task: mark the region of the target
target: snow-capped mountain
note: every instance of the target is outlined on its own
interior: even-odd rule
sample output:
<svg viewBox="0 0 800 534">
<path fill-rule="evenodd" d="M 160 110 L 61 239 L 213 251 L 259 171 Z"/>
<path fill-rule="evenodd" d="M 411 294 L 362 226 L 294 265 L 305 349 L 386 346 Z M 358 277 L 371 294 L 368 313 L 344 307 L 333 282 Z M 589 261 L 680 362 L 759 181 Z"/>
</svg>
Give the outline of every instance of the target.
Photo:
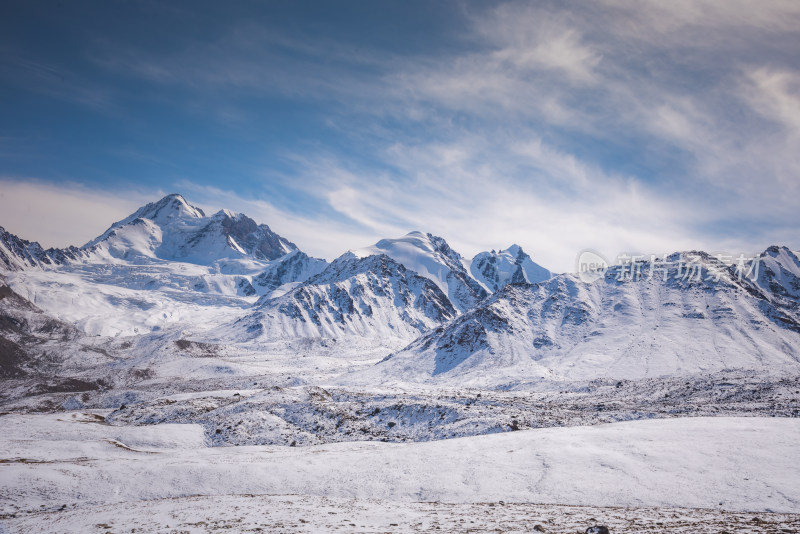
<svg viewBox="0 0 800 534">
<path fill-rule="evenodd" d="M 515 244 L 505 250 L 478 253 L 471 261 L 469 271 L 472 277 L 479 281 L 490 293 L 494 293 L 509 283 L 537 283 L 548 279 L 553 275 L 550 271 L 533 262 L 530 256 L 523 251 L 521 247 Z"/>
<path fill-rule="evenodd" d="M 580 380 L 603 377 L 634 378 L 701 373 L 734 369 L 756 369 L 762 371 L 800 369 L 800 319 L 772 301 L 756 284 L 705 253 L 674 254 L 662 262 L 653 263 L 656 275 L 646 276 L 647 265 L 638 266 L 646 273 L 634 277 L 630 266 L 614 266 L 597 283 L 584 283 L 573 275 L 559 275 L 539 284 L 510 284 L 467 313 L 417 339 L 405 349 L 387 358 L 365 379 L 385 381 L 399 380 L 467 383 L 484 380 L 505 385 L 539 379 Z M 772 272 L 784 274 L 797 262 L 782 249 L 764 254 L 776 259 Z M 700 276 L 687 270 L 682 258 L 692 256 L 694 265 L 700 265 Z"/>
<path fill-rule="evenodd" d="M 106 232 L 79 248 L 73 246 L 63 249 L 51 248 L 46 250 L 37 243 L 24 240 L 0 228 L 0 266 L 6 270 L 20 270 L 35 267 L 50 267 L 77 262 L 119 264 L 119 260 L 131 264 L 146 264 L 154 261 L 179 262 L 215 267 L 220 272 L 234 273 L 255 270 L 265 271 L 260 287 L 274 289 L 276 282 L 300 281 L 321 271 L 326 262 L 303 254 L 287 256 L 299 251 L 296 245 L 272 231 L 267 225 L 257 223 L 245 215 L 223 210 L 207 217 L 202 210 L 187 203 L 181 195 L 171 194 L 156 202 L 148 204 L 123 220 L 113 224 Z M 275 260 L 285 260 L 275 265 L 270 264 Z"/>
<path fill-rule="evenodd" d="M 304 254 L 291 242 L 245 216 L 223 210 L 209 217 L 177 195 L 171 195 L 141 208 L 80 249 L 48 249 L 0 231 L 0 259 L 9 289 L 61 322 L 95 336 L 159 336 L 225 343 L 323 339 L 377 339 L 391 350 L 410 344 L 364 375 L 367 380 L 466 383 L 475 380 L 505 385 L 533 380 L 579 380 L 605 376 L 627 378 L 699 373 L 731 369 L 783 369 L 797 365 L 800 342 L 800 258 L 785 247 L 769 247 L 752 266 L 754 281 L 703 253 L 677 254 L 654 266 L 657 276 L 631 276 L 630 266 L 615 266 L 595 283 L 586 283 L 572 275 L 555 275 L 534 263 L 519 246 L 478 254 L 471 262 L 464 259 L 440 237 L 416 232 L 342 255 L 330 264 Z M 687 255 L 709 276 L 694 278 L 679 261 Z"/>
<path fill-rule="evenodd" d="M 0 225 L 0 269 L 15 271 L 30 268 L 61 265 L 71 261 L 75 261 L 88 256 L 87 252 L 76 247 L 71 247 L 64 249 L 51 248 L 45 249 L 37 242 L 31 242 L 20 238 L 8 232 Z"/>
<path fill-rule="evenodd" d="M 552 464 L 563 473 L 549 499 L 575 498 L 568 482 L 594 465 L 599 488 L 621 488 L 620 507 L 642 505 L 624 485 L 632 471 L 660 472 L 662 487 L 648 497 L 659 506 L 678 480 L 706 480 L 707 472 L 724 472 L 689 500 L 667 502 L 672 506 L 729 507 L 731 497 L 750 527 L 755 494 L 759 508 L 797 510 L 796 472 L 800 373 L 800 259 L 785 247 L 770 247 L 742 272 L 701 252 L 673 255 L 661 261 L 616 265 L 593 283 L 569 274 L 551 276 L 517 246 L 465 260 L 440 238 L 417 232 L 340 256 L 331 263 L 309 257 L 290 242 L 244 216 L 223 210 L 209 217 L 176 194 L 142 208 L 81 249 L 48 250 L 0 230 L 0 400 L 4 437 L 5 520 L 37 532 L 46 521 L 77 532 L 119 523 L 119 506 L 132 510 L 129 523 L 142 531 L 141 510 L 161 510 L 164 525 L 198 525 L 193 509 L 176 520 L 175 503 L 216 496 L 207 509 L 252 507 L 252 526 L 263 525 L 264 479 L 286 493 L 285 480 L 299 480 L 286 499 L 309 506 L 308 495 L 341 479 L 341 495 L 349 499 L 368 471 L 389 496 L 397 496 L 396 480 L 407 480 L 409 459 L 418 465 L 400 497 L 433 501 L 448 495 L 471 502 L 522 501 L 541 496 L 540 487 L 508 497 L 509 481 L 549 478 Z M 452 473 L 430 468 L 451 458 L 463 466 L 460 486 L 451 491 Z M 322 507 L 350 515 L 355 501 L 327 497 Z M 735 488 L 722 496 L 713 490 L 744 464 Z M 172 477 L 162 494 L 152 494 L 152 480 L 163 472 Z M 478 475 L 464 455 L 491 460 Z M 351 469 L 367 453 L 375 461 L 357 473 Z M 323 511 L 328 526 L 342 526 L 342 516 Z M 232 481 L 228 496 L 217 495 L 220 478 Z M 240 498 L 243 476 L 251 485 L 248 504 Z M 373 530 L 385 530 L 391 519 L 384 512 Z M 327 451 L 342 452 L 326 472 Z M 542 461 L 540 442 L 549 440 L 551 454 Z M 760 526 L 777 524 L 759 510 Z M 708 457 L 725 460 L 709 471 Z M 251 469 L 271 456 L 275 465 Z M 230 477 L 230 465 L 239 466 L 242 476 Z M 573 521 L 571 531 L 594 531 Z M 241 512 L 227 525 L 242 527 Z M 542 428 L 603 424 L 596 428 Z M 681 463 L 685 450 L 701 452 Z M 358 496 L 375 497 L 368 486 Z M 580 501 L 566 503 L 573 514 Z M 282 515 L 270 524 L 287 525 Z M 419 508 L 410 512 L 418 526 Z M 621 474 L 609 483 L 608 472 Z"/>
<path fill-rule="evenodd" d="M 81 247 L 99 254 L 105 253 L 114 258 L 135 261 L 158 259 L 208 265 L 219 263 L 226 265 L 224 260 L 255 260 L 264 262 L 277 259 L 298 248 L 294 244 L 271 231 L 267 225 L 260 225 L 245 215 L 222 210 L 211 216 L 206 216 L 202 210 L 188 204 L 182 196 L 173 194 L 141 208 L 125 219 L 112 225 L 105 233 Z"/>
<path fill-rule="evenodd" d="M 291 242 L 245 216 L 223 210 L 209 217 L 178 195 L 170 195 L 141 208 L 81 248 L 53 249 L 44 250 L 38 243 L 32 243 L 0 230 L 0 270 L 6 270 L 8 284 L 18 293 L 60 320 L 68 322 L 93 335 L 120 336 L 145 333 L 182 326 L 191 332 L 218 326 L 252 305 L 258 296 L 282 293 L 322 271 L 328 262 L 304 254 Z"/>
<path fill-rule="evenodd" d="M 345 253 L 317 275 L 289 290 L 285 295 L 267 294 L 257 303 L 258 312 L 237 323 L 239 330 L 245 329 L 251 336 L 261 338 L 321 337 L 332 338 L 342 336 L 413 338 L 469 309 L 488 295 L 484 287 L 469 275 L 465 262 L 442 238 L 419 232 L 412 232 L 400 238 L 382 240 L 372 246 Z M 288 258 L 285 267 L 262 273 L 252 283 L 275 289 L 286 281 L 279 275 L 293 268 Z"/>
<path fill-rule="evenodd" d="M 265 339 L 316 338 L 337 338 L 343 336 L 356 336 L 374 338 L 386 337 L 412 339 L 420 334 L 456 316 L 457 312 L 448 298 L 435 282 L 418 274 L 385 254 L 374 254 L 360 257 L 350 251 L 335 260 L 323 271 L 278 298 L 262 297 L 257 304 L 258 311 L 234 323 L 235 336 L 256 337 Z"/>
<path fill-rule="evenodd" d="M 463 258 L 449 246 L 443 238 L 415 231 L 397 239 L 384 239 L 372 246 L 354 250 L 353 254 L 361 258 L 384 254 L 418 274 L 431 280 L 446 294 L 456 309 L 460 312 L 466 311 L 488 295 L 487 291 L 469 274 Z"/>
</svg>

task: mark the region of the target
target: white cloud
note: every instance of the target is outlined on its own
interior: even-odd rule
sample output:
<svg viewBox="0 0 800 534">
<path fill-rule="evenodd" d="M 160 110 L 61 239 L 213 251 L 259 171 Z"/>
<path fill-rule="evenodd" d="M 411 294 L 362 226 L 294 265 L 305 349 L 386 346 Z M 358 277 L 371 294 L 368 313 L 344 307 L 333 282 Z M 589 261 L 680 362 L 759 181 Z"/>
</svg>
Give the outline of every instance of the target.
<svg viewBox="0 0 800 534">
<path fill-rule="evenodd" d="M 509 64 L 517 74 L 522 75 L 542 69 L 558 71 L 564 74 L 572 81 L 585 83 L 594 81 L 593 69 L 601 59 L 601 55 L 594 49 L 583 41 L 582 33 L 568 22 L 564 16 L 546 11 L 505 4 L 489 12 L 488 17 L 484 12 L 473 20 L 476 32 L 497 48 L 485 57 L 493 63 Z"/>
<path fill-rule="evenodd" d="M 800 73 L 794 71 L 770 69 L 762 66 L 746 73 L 748 83 L 743 90 L 744 98 L 749 101 L 754 111 L 777 122 L 786 128 L 793 137 L 800 137 Z"/>
<path fill-rule="evenodd" d="M 797 31 L 797 19 L 800 15 L 800 5 L 792 0 L 773 0 L 769 1 L 749 0 L 672 0 L 668 2 L 657 0 L 648 0 L 637 2 L 630 2 L 623 0 L 603 0 L 597 3 L 605 8 L 613 8 L 592 11 L 593 15 L 600 15 L 604 27 L 608 27 L 606 22 L 617 20 L 611 29 L 617 34 L 649 41 L 665 39 L 672 41 L 685 39 L 685 30 L 706 33 L 706 39 L 697 41 L 694 46 L 702 46 L 715 37 L 708 34 L 710 29 L 718 28 L 734 32 L 730 35 L 736 38 L 738 32 L 750 28 L 771 32 Z"/>
<path fill-rule="evenodd" d="M 686 201 L 679 192 L 672 194 L 653 189 L 629 177 L 610 175 L 598 168 L 581 162 L 573 155 L 555 150 L 538 138 L 516 141 L 509 137 L 500 137 L 488 142 L 482 136 L 466 136 L 450 143 L 406 145 L 394 144 L 381 158 L 393 165 L 395 173 L 370 176 L 370 169 L 341 171 L 343 164 L 325 157 L 324 162 L 308 162 L 299 172 L 307 178 L 310 191 L 330 191 L 325 198 L 331 207 L 361 228 L 364 236 L 380 237 L 397 236 L 415 228 L 445 237 L 456 250 L 469 257 L 482 250 L 504 248 L 516 242 L 550 269 L 571 270 L 577 252 L 588 247 L 599 249 L 612 257 L 621 251 L 640 251 L 659 254 L 684 249 L 719 248 L 712 238 L 704 237 L 696 228 L 708 223 L 713 214 L 704 209 L 704 199 Z"/>
<path fill-rule="evenodd" d="M 132 190 L 114 192 L 85 186 L 75 183 L 67 183 L 56 185 L 32 179 L 9 176 L 0 176 L 0 225 L 10 232 L 30 241 L 37 241 L 44 247 L 80 246 L 101 234 L 114 222 L 123 219 L 142 205 L 164 195 L 160 190 L 147 192 Z"/>
<path fill-rule="evenodd" d="M 791 230 L 800 224 L 796 203 L 800 190 L 800 129 L 800 65 L 793 50 L 800 41 L 800 5 L 795 2 L 757 2 L 735 1 L 608 2 L 568 10 L 545 4 L 508 3 L 474 14 L 474 42 L 486 44 L 452 58 L 409 65 L 393 78 L 400 98 L 431 103 L 432 114 L 469 114 L 475 135 L 466 148 L 472 152 L 491 146 L 495 153 L 480 162 L 507 180 L 507 186 L 517 193 L 511 200 L 513 206 L 531 201 L 524 195 L 525 166 L 493 142 L 500 132 L 510 132 L 509 137 L 535 139 L 525 147 L 537 172 L 530 174 L 541 189 L 567 190 L 557 205 L 551 196 L 538 213 L 546 213 L 551 205 L 578 214 L 570 227 L 586 235 L 597 235 L 591 228 L 606 228 L 604 242 L 646 243 L 639 231 L 623 224 L 652 230 L 652 241 L 674 240 L 668 249 L 705 246 L 712 249 L 721 241 L 759 248 L 781 236 L 797 246 Z M 543 152 L 539 137 L 555 129 L 563 139 L 586 138 L 590 146 L 628 147 L 634 161 L 648 166 L 624 179 L 605 179 L 614 175 L 614 162 L 607 164 L 607 171 L 585 172 L 597 148 L 573 148 L 573 153 Z M 597 212 L 583 202 L 592 196 L 610 208 L 604 219 L 592 220 L 584 214 Z M 463 133 L 445 126 L 433 132 L 448 139 L 463 139 Z M 457 184 L 483 201 L 483 190 Z M 743 61 L 757 66 L 741 72 Z M 420 157 L 412 152 L 407 160 L 418 162 Z M 515 231 L 511 224 L 498 235 Z M 647 213 L 658 225 L 648 224 Z"/>
<path fill-rule="evenodd" d="M 179 85 L 220 98 L 221 93 L 280 91 L 299 99 L 335 99 L 340 104 L 325 119 L 340 128 L 342 143 L 351 143 L 348 157 L 317 147 L 294 157 L 296 185 L 280 184 L 314 201 L 302 212 L 214 187 L 183 182 L 177 190 L 204 207 L 236 209 L 266 224 L 310 253 L 331 259 L 347 249 L 415 229 L 438 233 L 467 255 L 517 242 L 552 269 L 567 270 L 580 249 L 592 246 L 612 256 L 623 250 L 659 253 L 691 248 L 753 250 L 777 241 L 796 247 L 800 220 L 795 200 L 800 194 L 800 71 L 795 46 L 800 40 L 800 3 L 693 0 L 630 2 L 605 0 L 568 10 L 554 3 L 512 3 L 476 8 L 460 35 L 465 47 L 446 47 L 443 54 L 405 56 L 355 50 L 340 43 L 280 37 L 249 23 L 212 43 L 188 46 L 165 57 L 117 54 L 107 66 L 132 72 L 152 83 Z M 223 120 L 240 121 L 234 106 L 207 106 Z M 105 220 L 95 234 L 121 215 Z"/>
</svg>

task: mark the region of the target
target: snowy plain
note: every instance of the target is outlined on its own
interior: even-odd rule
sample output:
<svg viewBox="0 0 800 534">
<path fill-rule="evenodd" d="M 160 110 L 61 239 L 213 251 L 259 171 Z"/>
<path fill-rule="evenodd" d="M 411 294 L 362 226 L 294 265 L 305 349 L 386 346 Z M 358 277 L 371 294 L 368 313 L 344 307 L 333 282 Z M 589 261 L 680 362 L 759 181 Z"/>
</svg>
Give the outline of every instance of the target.
<svg viewBox="0 0 800 534">
<path fill-rule="evenodd" d="M 10 525 L 22 525 L 43 513 L 125 503 L 130 507 L 174 498 L 244 495 L 300 495 L 349 500 L 412 503 L 526 503 L 614 508 L 697 508 L 735 512 L 800 513 L 800 420 L 780 418 L 687 418 L 640 421 L 583 427 L 542 429 L 423 443 L 394 444 L 370 442 L 343 443 L 309 447 L 205 447 L 202 428 L 197 425 L 157 425 L 142 427 L 122 427 L 105 425 L 101 414 L 76 412 L 44 415 L 4 415 L 0 420 L 5 433 L 1 439 L 2 515 Z"/>
</svg>

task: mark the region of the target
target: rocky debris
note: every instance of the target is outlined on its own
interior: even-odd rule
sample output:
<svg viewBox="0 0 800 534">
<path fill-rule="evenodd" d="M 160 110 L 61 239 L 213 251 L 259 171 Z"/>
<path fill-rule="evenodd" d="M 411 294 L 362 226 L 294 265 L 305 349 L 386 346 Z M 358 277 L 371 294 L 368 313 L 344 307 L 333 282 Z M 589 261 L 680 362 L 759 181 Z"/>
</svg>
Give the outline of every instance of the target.
<svg viewBox="0 0 800 534">
<path fill-rule="evenodd" d="M 131 403 L 109 415 L 109 421 L 118 424 L 201 423 L 213 445 L 294 444 L 301 446 L 335 442 L 368 440 L 398 442 L 425 441 L 547 427 L 582 426 L 629 420 L 694 416 L 757 416 L 800 417 L 800 377 L 767 378 L 754 373 L 726 373 L 699 377 L 634 381 L 598 381 L 571 384 L 561 391 L 541 392 L 513 392 L 462 390 L 445 392 L 433 390 L 411 393 L 382 391 L 379 395 L 367 390 L 325 387 L 271 387 L 241 396 L 214 394 L 198 395 L 192 399 L 166 402 L 161 399 Z"/>
<path fill-rule="evenodd" d="M 454 504 L 438 502 L 410 502 L 339 498 L 302 495 L 231 495 L 219 496 L 175 497 L 168 499 L 122 502 L 109 505 L 86 507 L 55 505 L 50 509 L 15 510 L 0 516 L 10 531 L 91 532 L 100 524 L 114 526 L 114 531 L 159 532 L 203 531 L 270 532 L 396 532 L 458 534 L 466 532 L 545 532 L 560 534 L 584 534 L 591 517 L 604 517 L 610 532 L 624 533 L 665 532 L 672 534 L 720 534 L 724 532 L 745 532 L 753 534 L 788 534 L 800 531 L 800 514 L 763 513 L 763 522 L 751 523 L 750 514 L 714 510 L 667 508 L 640 508 L 600 507 L 511 503 L 501 506 L 491 503 Z"/>
</svg>

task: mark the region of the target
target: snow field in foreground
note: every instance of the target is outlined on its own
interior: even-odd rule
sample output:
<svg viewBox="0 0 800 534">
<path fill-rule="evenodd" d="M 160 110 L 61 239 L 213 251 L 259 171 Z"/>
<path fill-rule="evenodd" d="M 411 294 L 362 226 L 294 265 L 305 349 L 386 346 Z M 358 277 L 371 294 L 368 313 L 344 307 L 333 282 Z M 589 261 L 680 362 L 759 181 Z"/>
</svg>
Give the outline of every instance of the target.
<svg viewBox="0 0 800 534">
<path fill-rule="evenodd" d="M 780 418 L 688 418 L 626 422 L 588 427 L 550 428 L 430 442 L 397 444 L 374 442 L 339 443 L 308 447 L 243 446 L 206 448 L 198 425 L 123 427 L 107 425 L 90 415 L 50 414 L 1 416 L 0 515 L 29 512 L 167 498 L 253 494 L 290 494 L 408 502 L 431 501 L 455 503 L 506 502 L 594 506 L 711 508 L 735 511 L 800 512 L 800 420 Z"/>
</svg>

